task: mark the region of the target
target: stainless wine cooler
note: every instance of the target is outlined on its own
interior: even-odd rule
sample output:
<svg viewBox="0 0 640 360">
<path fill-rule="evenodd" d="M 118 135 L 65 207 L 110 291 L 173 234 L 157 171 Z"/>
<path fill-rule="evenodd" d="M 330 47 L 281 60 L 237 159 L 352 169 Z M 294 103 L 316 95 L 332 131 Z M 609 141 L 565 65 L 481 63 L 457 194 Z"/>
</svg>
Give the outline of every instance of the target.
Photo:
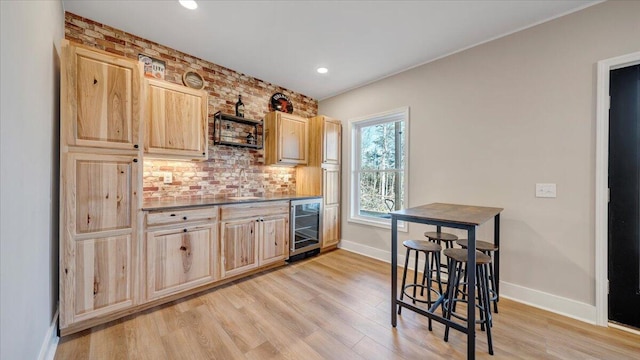
<svg viewBox="0 0 640 360">
<path fill-rule="evenodd" d="M 309 255 L 318 254 L 321 243 L 322 225 L 322 198 L 315 199 L 295 200 L 291 201 L 290 232 L 290 259 L 292 260 Z"/>
</svg>

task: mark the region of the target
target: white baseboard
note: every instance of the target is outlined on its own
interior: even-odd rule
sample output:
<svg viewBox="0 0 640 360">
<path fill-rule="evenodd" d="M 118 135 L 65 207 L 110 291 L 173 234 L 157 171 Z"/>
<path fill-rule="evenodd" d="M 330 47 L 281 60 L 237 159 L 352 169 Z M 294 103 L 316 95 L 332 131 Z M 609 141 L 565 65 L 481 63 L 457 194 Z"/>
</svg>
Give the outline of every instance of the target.
<svg viewBox="0 0 640 360">
<path fill-rule="evenodd" d="M 42 345 L 38 358 L 38 360 L 52 360 L 54 359 L 59 339 L 57 335 L 57 325 L 59 310 L 56 310 L 50 327 L 48 330 Z"/>
<path fill-rule="evenodd" d="M 532 306 L 592 324 L 596 324 L 596 307 L 592 305 L 529 288 L 502 281 L 500 283 L 500 295 L 506 298 Z M 390 251 L 386 251 L 343 239 L 340 244 L 340 248 L 369 257 L 386 262 L 390 263 L 391 256 Z M 405 258 L 404 254 L 398 254 L 398 265 L 403 266 Z M 419 268 L 423 268 L 424 264 L 421 260 L 419 263 Z M 409 267 L 413 269 L 413 261 L 410 261 Z"/>
<path fill-rule="evenodd" d="M 389 263 L 391 262 L 391 255 L 390 251 L 387 251 L 354 242 L 342 239 L 339 244 L 339 248 L 355 253 L 383 261 Z M 404 256 L 403 259 L 404 262 Z"/>
<path fill-rule="evenodd" d="M 341 240 L 339 247 L 342 249 L 389 263 L 391 263 L 391 256 L 390 251 L 387 251 L 353 242 L 344 240 Z M 406 258 L 404 251 L 402 254 L 398 253 L 398 267 L 404 267 L 405 258 Z M 408 265 L 409 269 L 414 269 L 415 262 L 414 257 L 411 257 Z M 419 259 L 418 266 L 419 269 L 424 269 L 424 258 L 423 256 Z M 446 279 L 446 274 L 443 274 L 443 279 Z"/>
<path fill-rule="evenodd" d="M 596 306 L 592 305 L 540 291 L 533 289 L 502 281 L 500 281 L 500 296 L 532 306 L 592 324 L 596 324 Z"/>
</svg>

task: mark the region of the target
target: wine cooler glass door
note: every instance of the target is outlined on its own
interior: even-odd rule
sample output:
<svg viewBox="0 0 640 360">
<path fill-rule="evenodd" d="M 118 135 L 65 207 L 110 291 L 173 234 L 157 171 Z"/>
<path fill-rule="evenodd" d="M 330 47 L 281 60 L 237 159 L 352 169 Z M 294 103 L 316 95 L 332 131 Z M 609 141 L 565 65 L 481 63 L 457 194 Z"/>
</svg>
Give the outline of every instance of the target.
<svg viewBox="0 0 640 360">
<path fill-rule="evenodd" d="M 291 243 L 291 251 L 290 255 L 295 255 L 313 249 L 319 248 L 320 244 L 320 228 L 321 200 L 308 200 L 304 201 L 292 201 L 291 227 L 292 227 L 293 240 Z"/>
</svg>

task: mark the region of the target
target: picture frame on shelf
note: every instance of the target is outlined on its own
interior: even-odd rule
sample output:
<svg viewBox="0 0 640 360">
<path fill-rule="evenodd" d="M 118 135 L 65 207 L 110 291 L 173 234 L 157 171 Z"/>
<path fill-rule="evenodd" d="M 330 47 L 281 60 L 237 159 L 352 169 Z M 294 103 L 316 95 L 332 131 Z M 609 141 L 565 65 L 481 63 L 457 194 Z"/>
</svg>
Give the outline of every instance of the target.
<svg viewBox="0 0 640 360">
<path fill-rule="evenodd" d="M 165 73 L 166 63 L 163 61 L 149 56 L 145 54 L 139 54 L 138 57 L 139 61 L 143 62 L 144 66 L 144 74 L 145 76 L 163 80 L 165 79 Z"/>
<path fill-rule="evenodd" d="M 191 70 L 187 70 L 183 75 L 182 79 L 185 86 L 198 90 L 200 90 L 204 88 L 205 84 L 203 77 L 198 73 L 195 71 Z"/>
</svg>

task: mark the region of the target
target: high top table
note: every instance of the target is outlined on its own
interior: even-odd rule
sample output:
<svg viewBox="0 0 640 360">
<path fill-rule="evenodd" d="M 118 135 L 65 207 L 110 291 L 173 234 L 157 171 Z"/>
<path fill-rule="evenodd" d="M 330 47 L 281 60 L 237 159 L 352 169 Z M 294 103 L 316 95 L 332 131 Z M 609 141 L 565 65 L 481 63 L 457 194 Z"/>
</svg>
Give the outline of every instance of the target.
<svg viewBox="0 0 640 360">
<path fill-rule="evenodd" d="M 394 328 L 397 324 L 397 307 L 401 306 L 409 309 L 467 334 L 467 359 L 475 359 L 475 306 L 467 306 L 467 327 L 446 319 L 434 313 L 444 298 L 443 294 L 428 310 L 420 309 L 412 304 L 399 300 L 397 294 L 397 245 L 398 241 L 397 230 L 397 221 L 404 221 L 438 226 L 436 231 L 440 232 L 442 227 L 454 228 L 466 230 L 468 234 L 468 255 L 467 278 L 469 283 L 468 290 L 468 299 L 476 299 L 476 288 L 475 284 L 476 274 L 476 255 L 475 251 L 477 227 L 493 218 L 494 222 L 494 243 L 499 249 L 500 231 L 500 213 L 503 209 L 499 208 L 437 203 L 433 203 L 397 211 L 391 213 L 391 222 L 392 226 L 391 237 L 391 306 L 391 323 Z M 499 275 L 499 251 L 495 252 L 494 262 L 496 286 L 496 293 L 498 293 Z"/>
</svg>

